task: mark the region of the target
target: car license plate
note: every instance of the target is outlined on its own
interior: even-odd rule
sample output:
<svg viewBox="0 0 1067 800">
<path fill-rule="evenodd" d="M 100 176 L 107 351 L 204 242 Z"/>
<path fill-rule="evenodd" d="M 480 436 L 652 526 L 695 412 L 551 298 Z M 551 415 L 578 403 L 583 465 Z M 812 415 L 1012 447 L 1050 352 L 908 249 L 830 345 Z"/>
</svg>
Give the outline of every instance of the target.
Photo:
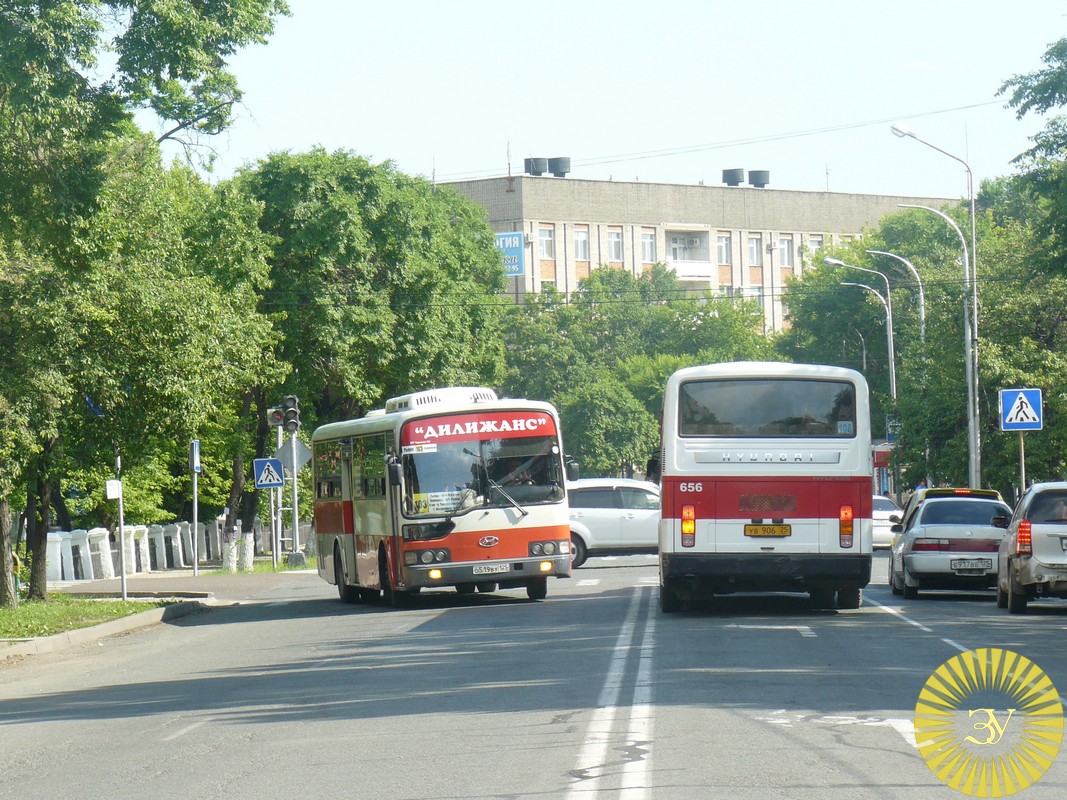
<svg viewBox="0 0 1067 800">
<path fill-rule="evenodd" d="M 752 537 L 786 537 L 791 535 L 791 525 L 786 524 L 772 525 L 766 525 L 757 524 L 753 525 L 744 525 L 744 535 Z"/>
<path fill-rule="evenodd" d="M 956 570 L 987 570 L 992 568 L 992 559 L 955 559 L 950 562 L 951 569 Z"/>
<path fill-rule="evenodd" d="M 504 573 L 510 572 L 510 564 L 490 564 L 486 565 L 475 565 L 472 570 L 473 575 L 480 575 Z"/>
</svg>

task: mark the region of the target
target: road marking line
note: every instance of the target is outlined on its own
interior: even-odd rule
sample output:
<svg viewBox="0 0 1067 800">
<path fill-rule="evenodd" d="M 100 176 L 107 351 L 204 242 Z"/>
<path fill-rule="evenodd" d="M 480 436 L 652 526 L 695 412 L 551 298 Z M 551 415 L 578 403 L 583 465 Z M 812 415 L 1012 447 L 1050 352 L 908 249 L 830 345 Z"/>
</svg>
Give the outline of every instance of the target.
<svg viewBox="0 0 1067 800">
<path fill-rule="evenodd" d="M 205 718 L 192 723 L 182 728 L 170 735 L 164 738 L 163 741 L 167 742 L 172 741 L 181 737 L 210 721 L 211 720 Z"/>
<path fill-rule="evenodd" d="M 635 750 L 639 747 L 644 751 L 638 756 L 624 764 L 620 800 L 643 800 L 651 794 L 648 779 L 653 746 L 654 708 L 652 701 L 652 670 L 655 642 L 655 603 L 650 601 L 641 640 L 638 649 L 638 669 L 635 684 L 628 737 Z"/>
<path fill-rule="evenodd" d="M 790 630 L 795 631 L 804 637 L 812 638 L 817 637 L 816 633 L 810 626 L 800 625 L 754 625 L 731 623 L 723 627 L 730 628 L 756 630 Z"/>
<path fill-rule="evenodd" d="M 912 619 L 897 609 L 887 606 L 865 596 L 864 601 L 873 605 L 883 611 L 894 615 L 925 632 L 932 634 L 936 636 L 936 632 L 932 629 Z M 945 637 L 938 637 L 941 641 L 962 652 L 967 652 L 970 648 L 965 647 L 954 641 Z"/>
</svg>

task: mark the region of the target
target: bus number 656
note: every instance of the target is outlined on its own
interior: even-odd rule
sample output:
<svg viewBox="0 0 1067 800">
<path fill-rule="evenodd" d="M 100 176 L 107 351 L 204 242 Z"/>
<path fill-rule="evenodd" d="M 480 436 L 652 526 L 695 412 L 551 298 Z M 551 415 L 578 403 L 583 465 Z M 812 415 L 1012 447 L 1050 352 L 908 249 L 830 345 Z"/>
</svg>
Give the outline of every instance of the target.
<svg viewBox="0 0 1067 800">
<path fill-rule="evenodd" d="M 703 491 L 703 483 L 682 482 L 679 485 L 680 492 L 687 493 L 698 493 Z"/>
</svg>

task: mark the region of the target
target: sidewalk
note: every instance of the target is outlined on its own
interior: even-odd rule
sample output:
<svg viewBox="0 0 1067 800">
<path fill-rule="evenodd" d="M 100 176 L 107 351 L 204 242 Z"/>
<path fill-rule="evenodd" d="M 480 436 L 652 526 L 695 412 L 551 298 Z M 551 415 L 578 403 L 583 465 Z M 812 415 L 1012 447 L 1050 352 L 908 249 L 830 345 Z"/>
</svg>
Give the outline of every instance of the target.
<svg viewBox="0 0 1067 800">
<path fill-rule="evenodd" d="M 0 664 L 8 657 L 33 655 L 57 651 L 121 633 L 208 610 L 213 607 L 227 606 L 255 600 L 258 596 L 291 586 L 304 587 L 322 585 L 315 569 L 271 573 L 218 573 L 209 568 L 194 576 L 192 569 L 168 570 L 127 576 L 127 599 L 150 599 L 173 598 L 179 602 L 94 626 L 49 636 L 29 639 L 0 641 Z M 103 580 L 54 583 L 49 585 L 49 592 L 92 597 L 121 598 L 121 578 Z"/>
</svg>

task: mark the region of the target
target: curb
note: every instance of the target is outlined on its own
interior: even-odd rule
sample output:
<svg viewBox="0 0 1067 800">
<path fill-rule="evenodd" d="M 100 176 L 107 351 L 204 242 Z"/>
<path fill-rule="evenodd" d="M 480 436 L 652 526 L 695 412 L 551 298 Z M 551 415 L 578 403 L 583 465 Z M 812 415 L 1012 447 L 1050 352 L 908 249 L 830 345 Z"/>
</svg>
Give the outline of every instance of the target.
<svg viewBox="0 0 1067 800">
<path fill-rule="evenodd" d="M 50 636 L 28 639 L 0 640 L 0 662 L 10 657 L 41 654 L 55 652 L 107 637 L 209 610 L 213 607 L 231 604 L 215 602 L 211 593 L 198 593 L 196 598 L 145 611 L 107 622 Z M 140 598 L 173 597 L 173 593 L 138 593 Z M 110 594 L 100 594 L 99 597 L 114 597 Z"/>
</svg>

